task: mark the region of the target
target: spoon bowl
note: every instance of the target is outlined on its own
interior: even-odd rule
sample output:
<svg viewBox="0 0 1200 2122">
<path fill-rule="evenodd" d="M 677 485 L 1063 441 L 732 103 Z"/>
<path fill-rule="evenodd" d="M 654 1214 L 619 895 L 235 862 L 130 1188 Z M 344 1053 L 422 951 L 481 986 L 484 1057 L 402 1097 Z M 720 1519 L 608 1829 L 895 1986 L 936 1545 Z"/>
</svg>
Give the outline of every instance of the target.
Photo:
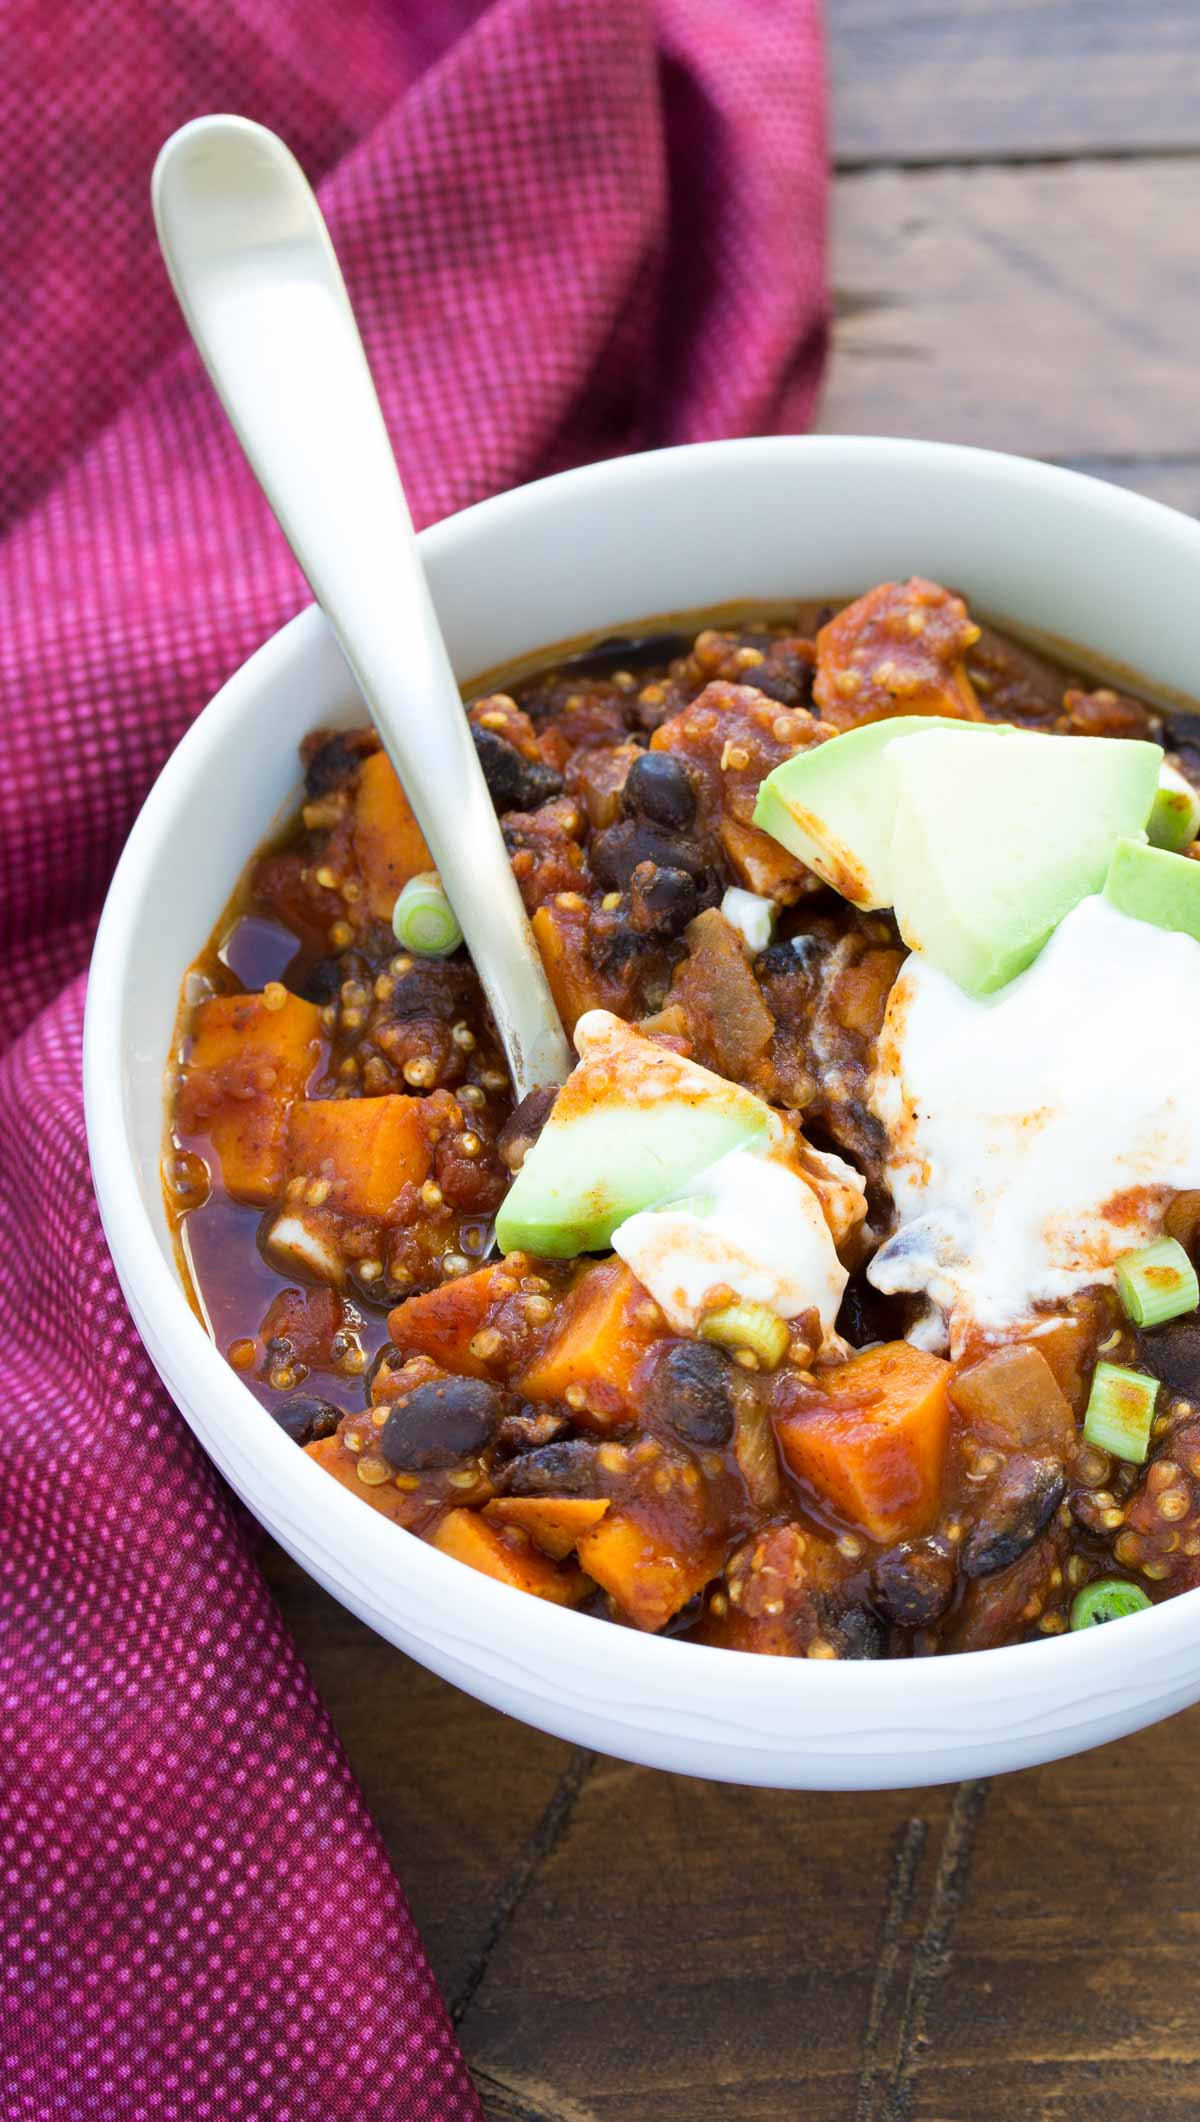
<svg viewBox="0 0 1200 2122">
<path fill-rule="evenodd" d="M 237 116 L 211 116 L 184 125 L 163 146 L 153 174 L 153 203 L 160 245 L 187 324 L 252 469 L 339 642 L 410 802 L 484 987 L 518 1096 L 563 1080 L 571 1064 L 570 1051 L 525 914 L 429 593 L 403 488 L 333 246 L 314 194 L 290 150 L 269 130 Z"/>
</svg>

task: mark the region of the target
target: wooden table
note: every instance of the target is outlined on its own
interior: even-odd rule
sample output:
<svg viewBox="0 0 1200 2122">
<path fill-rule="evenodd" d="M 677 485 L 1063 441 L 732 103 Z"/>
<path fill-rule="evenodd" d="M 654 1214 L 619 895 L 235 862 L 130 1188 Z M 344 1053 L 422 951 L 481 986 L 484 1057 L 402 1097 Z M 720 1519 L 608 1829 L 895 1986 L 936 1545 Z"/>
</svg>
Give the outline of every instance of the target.
<svg viewBox="0 0 1200 2122">
<path fill-rule="evenodd" d="M 759 1793 L 691 1782 L 576 1753 L 462 1697 L 371 1636 L 275 1552 L 269 1572 L 393 1852 L 492 2122 L 1170 2122 L 1200 2114 L 1199 1710 L 1090 1756 L 984 1785 L 863 1797 Z M 1200 0 L 827 0 L 834 78 L 836 340 L 821 426 L 993 444 L 1084 467 L 1192 509 L 1200 500 Z"/>
</svg>

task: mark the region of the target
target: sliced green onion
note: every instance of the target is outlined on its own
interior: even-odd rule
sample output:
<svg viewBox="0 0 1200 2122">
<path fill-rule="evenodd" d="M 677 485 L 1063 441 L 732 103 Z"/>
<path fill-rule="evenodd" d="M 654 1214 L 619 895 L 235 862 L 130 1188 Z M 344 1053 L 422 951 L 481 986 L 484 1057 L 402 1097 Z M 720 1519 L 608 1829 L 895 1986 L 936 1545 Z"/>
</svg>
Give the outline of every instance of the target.
<svg viewBox="0 0 1200 2122">
<path fill-rule="evenodd" d="M 766 1370 L 774 1370 L 782 1360 L 790 1341 L 789 1329 L 783 1320 L 766 1306 L 751 1302 L 738 1302 L 715 1311 L 704 1318 L 699 1328 L 700 1338 L 734 1350 L 751 1350 Z"/>
<path fill-rule="evenodd" d="M 1145 1461 L 1159 1385 L 1155 1378 L 1102 1361 L 1096 1365 L 1083 1427 L 1084 1440 L 1128 1463 L 1140 1464 Z"/>
<path fill-rule="evenodd" d="M 1160 770 L 1159 783 L 1146 825 L 1147 836 L 1151 845 L 1173 852 L 1179 851 L 1190 844 L 1200 833 L 1200 797 L 1183 775 L 1165 763 Z"/>
<path fill-rule="evenodd" d="M 1176 1239 L 1166 1236 L 1117 1260 L 1115 1270 L 1118 1289 L 1127 1316 L 1139 1327 L 1150 1328 L 1195 1310 L 1200 1306 L 1200 1283 L 1188 1253 Z"/>
<path fill-rule="evenodd" d="M 395 903 L 392 924 L 397 941 L 407 949 L 421 955 L 446 956 L 456 950 L 463 940 L 462 931 L 435 871 L 416 875 L 404 886 Z"/>
<path fill-rule="evenodd" d="M 1107 1623 L 1147 1608 L 1153 1603 L 1144 1589 L 1129 1581 L 1113 1578 L 1098 1579 L 1082 1588 L 1076 1595 L 1070 1609 L 1070 1629 L 1074 1631 Z"/>
</svg>

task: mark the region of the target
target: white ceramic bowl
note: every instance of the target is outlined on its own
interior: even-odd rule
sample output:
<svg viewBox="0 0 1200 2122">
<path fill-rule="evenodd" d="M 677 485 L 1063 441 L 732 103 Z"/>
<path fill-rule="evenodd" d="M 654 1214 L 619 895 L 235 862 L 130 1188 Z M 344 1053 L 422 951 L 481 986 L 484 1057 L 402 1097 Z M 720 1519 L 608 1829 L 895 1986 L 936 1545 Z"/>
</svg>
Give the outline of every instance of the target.
<svg viewBox="0 0 1200 2122">
<path fill-rule="evenodd" d="M 790 1787 L 849 1788 L 915 1785 L 1004 1770 L 1067 1754 L 1133 1730 L 1200 1699 L 1200 1594 L 1190 1593 L 1116 1626 L 985 1653 L 889 1663 L 787 1662 L 644 1636 L 519 1595 L 406 1536 L 317 1468 L 259 1409 L 195 1320 L 176 1277 L 159 1186 L 164 1074 L 182 972 L 203 945 L 246 860 L 298 794 L 297 742 L 311 727 L 361 718 L 363 708 L 319 613 L 310 608 L 264 645 L 213 699 L 165 767 L 134 828 L 111 887 L 91 966 L 85 1052 L 87 1119 L 95 1182 L 108 1240 L 137 1327 L 166 1386 L 217 1466 L 261 1522 L 336 1598 L 413 1657 L 492 1705 L 551 1732 L 630 1760 L 727 1780 Z M 693 446 L 568 473 L 482 504 L 424 533 L 420 544 L 455 666 L 463 680 L 573 635 L 731 600 L 844 594 L 913 571 L 954 583 L 981 610 L 1085 644 L 1167 690 L 1200 690 L 1200 524 L 1110 486 L 1023 460 L 923 443 L 822 437 Z"/>
</svg>

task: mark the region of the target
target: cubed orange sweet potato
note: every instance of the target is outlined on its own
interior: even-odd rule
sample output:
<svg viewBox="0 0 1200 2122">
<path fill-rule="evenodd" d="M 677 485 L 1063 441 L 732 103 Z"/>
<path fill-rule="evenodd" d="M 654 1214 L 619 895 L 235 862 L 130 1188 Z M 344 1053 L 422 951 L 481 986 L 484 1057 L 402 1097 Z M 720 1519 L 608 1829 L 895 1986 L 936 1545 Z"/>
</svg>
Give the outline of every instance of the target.
<svg viewBox="0 0 1200 2122">
<path fill-rule="evenodd" d="M 493 1376 L 492 1366 L 472 1355 L 470 1343 L 486 1323 L 492 1309 L 514 1285 L 501 1262 L 457 1278 L 400 1303 L 389 1315 L 389 1331 L 393 1342 L 406 1356 L 425 1355 L 447 1372 L 482 1378 Z"/>
<path fill-rule="evenodd" d="M 585 1423 L 590 1416 L 602 1425 L 633 1412 L 633 1379 L 653 1338 L 663 1332 L 662 1315 L 623 1262 L 613 1260 L 586 1267 L 560 1308 L 550 1337 L 519 1381 L 521 1391 L 532 1399 L 563 1399 L 571 1386 L 582 1389 L 586 1404 L 576 1411 L 576 1419 Z"/>
<path fill-rule="evenodd" d="M 618 1508 L 609 1511 L 601 1521 L 579 1539 L 577 1549 L 582 1568 L 613 1597 L 623 1614 L 639 1628 L 653 1632 L 663 1627 L 714 1575 L 723 1561 L 722 1547 L 710 1534 L 695 1539 L 673 1538 L 670 1526 Z"/>
<path fill-rule="evenodd" d="M 531 924 L 554 1000 L 569 1036 L 581 1015 L 603 1003 L 603 993 L 591 974 L 586 955 L 586 934 L 582 919 L 552 905 L 544 905 L 533 912 Z"/>
<path fill-rule="evenodd" d="M 842 729 L 897 715 L 927 714 L 973 720 L 983 719 L 966 667 L 965 653 L 979 638 L 979 628 L 971 621 L 963 600 L 934 583 L 915 577 L 906 583 L 881 583 L 836 615 L 817 635 L 817 668 L 812 695 L 825 720 Z"/>
<path fill-rule="evenodd" d="M 330 1205 L 349 1213 L 383 1219 L 405 1185 L 420 1185 L 428 1178 L 431 1166 L 430 1150 L 422 1120 L 423 1100 L 400 1094 L 365 1098 L 298 1102 L 292 1107 L 288 1127 L 287 1176 L 330 1181 Z"/>
<path fill-rule="evenodd" d="M 397 896 L 411 878 L 435 866 L 399 780 L 386 753 L 381 750 L 369 756 L 361 768 L 355 800 L 353 831 L 355 854 L 373 917 L 390 923 Z"/>
<path fill-rule="evenodd" d="M 577 1604 L 591 1588 L 578 1569 L 562 1569 L 532 1543 L 522 1528 L 496 1526 L 473 1510 L 452 1509 L 429 1538 L 436 1548 L 482 1573 L 525 1592 L 563 1605 Z"/>
<path fill-rule="evenodd" d="M 355 1453 L 347 1449 L 340 1433 L 316 1441 L 304 1447 L 307 1456 L 340 1483 L 382 1515 L 409 1531 L 420 1534 L 444 1507 L 444 1496 L 433 1482 L 416 1484 L 399 1487 L 377 1452 Z"/>
<path fill-rule="evenodd" d="M 844 1364 L 790 1387 L 790 1409 L 776 1422 L 780 1446 L 792 1474 L 808 1483 L 839 1517 L 885 1545 L 926 1531 L 936 1514 L 950 1419 L 950 1363 L 905 1342 L 891 1342 L 863 1351 Z"/>
<path fill-rule="evenodd" d="M 608 1499 L 542 1496 L 496 1498 L 486 1506 L 484 1516 L 497 1523 L 520 1526 L 545 1553 L 559 1561 L 565 1559 L 584 1535 L 594 1528 L 610 1507 Z"/>
<path fill-rule="evenodd" d="M 316 1005 L 288 993 L 280 1006 L 271 1008 L 261 994 L 216 997 L 200 1004 L 195 1012 L 181 1100 L 183 1111 L 194 1115 L 196 1131 L 210 1139 L 227 1192 L 236 1199 L 264 1205 L 275 1198 L 283 1185 L 287 1123 L 292 1102 L 301 1097 L 321 1055 L 320 1017 Z"/>
</svg>

